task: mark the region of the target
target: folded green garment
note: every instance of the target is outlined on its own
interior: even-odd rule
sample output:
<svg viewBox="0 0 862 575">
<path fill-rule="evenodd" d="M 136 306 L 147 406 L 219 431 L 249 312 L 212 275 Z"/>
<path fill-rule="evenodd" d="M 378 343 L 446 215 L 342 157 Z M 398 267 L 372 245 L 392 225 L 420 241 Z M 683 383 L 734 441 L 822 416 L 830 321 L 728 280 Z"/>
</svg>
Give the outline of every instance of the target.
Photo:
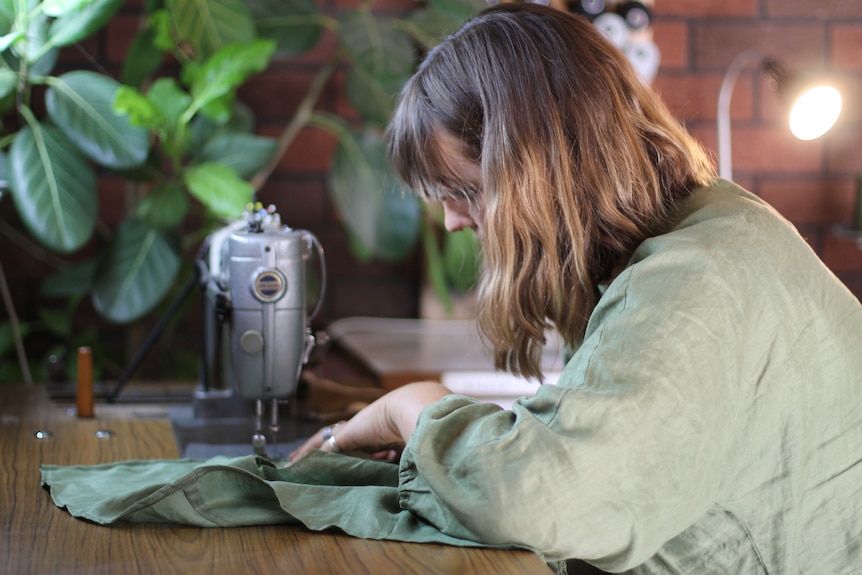
<svg viewBox="0 0 862 575">
<path fill-rule="evenodd" d="M 429 542 L 463 546 L 489 546 L 447 535 L 398 505 L 398 466 L 390 463 L 316 451 L 289 467 L 277 467 L 269 460 L 254 456 L 231 458 L 222 456 L 203 461 L 191 459 L 128 461 L 107 464 L 69 466 L 41 465 L 41 484 L 49 488 L 54 503 L 74 516 L 105 525 L 120 521 L 137 522 L 166 522 L 207 527 L 215 527 L 301 523 L 313 531 L 336 527 L 355 537 L 413 542 Z"/>
</svg>

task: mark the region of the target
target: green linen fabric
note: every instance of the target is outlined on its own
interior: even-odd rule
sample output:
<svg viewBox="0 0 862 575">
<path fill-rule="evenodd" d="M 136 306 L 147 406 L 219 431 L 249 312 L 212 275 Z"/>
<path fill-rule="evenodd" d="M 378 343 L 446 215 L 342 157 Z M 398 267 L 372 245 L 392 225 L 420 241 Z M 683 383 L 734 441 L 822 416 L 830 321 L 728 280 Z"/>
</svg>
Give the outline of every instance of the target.
<svg viewBox="0 0 862 575">
<path fill-rule="evenodd" d="M 454 537 L 533 547 L 547 560 L 580 558 L 606 571 L 640 573 L 739 574 L 862 573 L 862 308 L 856 298 L 829 272 L 795 229 L 760 199 L 723 180 L 712 187 L 695 191 L 673 229 L 639 245 L 625 270 L 608 285 L 590 319 L 584 341 L 573 353 L 556 385 L 542 385 L 533 397 L 520 399 L 508 411 L 459 396 L 450 396 L 425 409 L 400 462 L 401 504 Z M 486 509 L 500 510 L 489 522 Z"/>
<path fill-rule="evenodd" d="M 41 468 L 42 485 L 49 488 L 54 503 L 74 516 L 104 525 L 119 522 L 166 522 L 207 527 L 220 527 L 301 523 L 313 531 L 336 527 L 355 537 L 416 542 L 431 542 L 462 546 L 488 546 L 446 535 L 398 506 L 397 466 L 390 463 L 316 451 L 289 467 L 278 466 L 266 459 L 254 456 L 232 458 L 221 456 L 209 459 L 137 460 L 95 465 L 64 466 L 43 464 Z"/>
</svg>

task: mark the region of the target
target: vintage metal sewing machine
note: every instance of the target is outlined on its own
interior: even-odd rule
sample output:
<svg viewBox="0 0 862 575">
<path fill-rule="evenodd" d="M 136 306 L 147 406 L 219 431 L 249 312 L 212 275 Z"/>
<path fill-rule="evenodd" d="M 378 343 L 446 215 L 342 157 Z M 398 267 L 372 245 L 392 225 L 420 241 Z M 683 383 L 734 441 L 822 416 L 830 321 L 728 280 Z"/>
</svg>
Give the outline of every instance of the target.
<svg viewBox="0 0 862 575">
<path fill-rule="evenodd" d="M 242 414 L 249 401 L 254 402 L 254 431 L 251 439 L 255 454 L 266 454 L 268 431 L 273 445 L 279 428 L 279 405 L 295 395 L 302 369 L 317 341 L 309 323 L 319 309 L 325 287 L 325 267 L 322 248 L 316 237 L 308 231 L 292 229 L 282 224 L 274 206 L 265 209 L 259 203 L 246 210 L 245 218 L 210 235 L 198 258 L 201 286 L 205 292 L 204 311 L 204 355 L 200 387 L 194 394 L 195 416 L 203 418 Z M 321 266 L 320 294 L 313 310 L 308 312 L 306 280 L 308 263 L 316 253 Z M 264 424 L 266 402 L 270 405 L 268 430 Z"/>
</svg>

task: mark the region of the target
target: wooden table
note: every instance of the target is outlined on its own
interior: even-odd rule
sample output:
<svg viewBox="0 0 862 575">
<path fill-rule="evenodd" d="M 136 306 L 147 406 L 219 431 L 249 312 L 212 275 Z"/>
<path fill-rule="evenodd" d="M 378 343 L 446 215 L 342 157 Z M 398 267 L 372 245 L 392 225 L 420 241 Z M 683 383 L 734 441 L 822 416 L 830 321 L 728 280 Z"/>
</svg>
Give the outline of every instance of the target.
<svg viewBox="0 0 862 575">
<path fill-rule="evenodd" d="M 73 405 L 53 404 L 41 386 L 0 386 L 0 573 L 17 575 L 58 573 L 69 574 L 246 574 L 262 573 L 379 575 L 394 574 L 547 574 L 551 571 L 537 556 L 529 552 L 463 548 L 431 544 L 413 544 L 359 539 L 336 533 L 313 533 L 295 525 L 235 528 L 203 528 L 157 524 L 117 524 L 107 528 L 76 519 L 54 505 L 48 492 L 40 487 L 39 464 L 94 464 L 130 459 L 165 458 L 178 457 L 166 406 L 97 404 L 94 419 L 77 419 Z M 37 439 L 37 431 L 51 432 L 47 439 Z"/>
</svg>

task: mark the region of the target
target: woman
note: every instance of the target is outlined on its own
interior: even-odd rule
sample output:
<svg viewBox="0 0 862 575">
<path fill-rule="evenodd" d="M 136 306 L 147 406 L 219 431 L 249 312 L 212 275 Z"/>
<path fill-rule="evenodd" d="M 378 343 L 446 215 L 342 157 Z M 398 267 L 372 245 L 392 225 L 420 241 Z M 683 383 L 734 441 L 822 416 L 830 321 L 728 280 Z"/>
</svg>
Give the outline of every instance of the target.
<svg viewBox="0 0 862 575">
<path fill-rule="evenodd" d="M 497 367 L 541 380 L 539 357 L 548 329 L 558 330 L 573 353 L 556 385 L 545 385 L 507 410 L 450 393 L 437 383 L 416 383 L 391 392 L 343 424 L 318 433 L 293 455 L 294 460 L 314 449 L 375 452 L 400 450 L 400 505 L 452 535 L 493 544 L 512 544 L 534 549 L 549 561 L 581 559 L 603 570 L 654 573 L 852 573 L 862 561 L 862 306 L 821 263 L 794 229 L 762 201 L 729 182 L 718 180 L 704 152 L 671 116 L 657 96 L 639 81 L 624 56 L 584 19 L 534 4 L 503 4 L 483 12 L 430 52 L 403 92 L 389 130 L 391 161 L 405 182 L 423 198 L 442 203 L 449 232 L 472 227 L 483 241 L 484 267 L 479 289 L 481 333 L 493 350 Z"/>
</svg>

